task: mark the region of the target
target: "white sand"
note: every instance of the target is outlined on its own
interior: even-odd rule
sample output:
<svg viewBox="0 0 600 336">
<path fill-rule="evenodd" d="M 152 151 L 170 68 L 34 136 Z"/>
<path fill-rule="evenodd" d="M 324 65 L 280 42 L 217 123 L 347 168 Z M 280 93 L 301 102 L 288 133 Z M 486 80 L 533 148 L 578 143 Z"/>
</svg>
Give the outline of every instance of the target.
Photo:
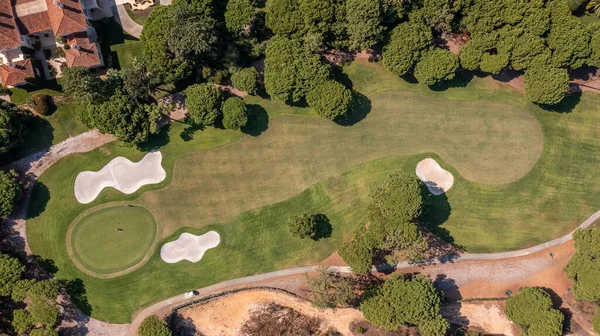
<svg viewBox="0 0 600 336">
<path fill-rule="evenodd" d="M 166 176 L 166 171 L 161 167 L 162 155 L 159 151 L 149 153 L 137 163 L 132 162 L 126 158 L 122 157 L 116 157 L 100 170 L 96 172 L 86 171 L 79 173 L 75 180 L 74 186 L 76 199 L 83 204 L 91 203 L 100 193 L 105 187 L 112 187 L 126 194 L 132 194 L 144 185 L 159 183 L 164 180 Z"/>
<path fill-rule="evenodd" d="M 177 240 L 164 244 L 161 249 L 160 254 L 162 260 L 168 263 L 175 263 L 183 260 L 187 260 L 194 263 L 200 260 L 208 249 L 216 247 L 220 242 L 220 237 L 218 233 L 214 231 L 211 231 L 199 236 L 187 233 L 182 233 Z"/>
<path fill-rule="evenodd" d="M 449 172 L 441 167 L 434 159 L 426 158 L 418 163 L 416 167 L 416 174 L 426 185 L 430 192 L 435 195 L 439 195 L 444 193 L 452 187 L 454 180 L 453 175 Z"/>
</svg>

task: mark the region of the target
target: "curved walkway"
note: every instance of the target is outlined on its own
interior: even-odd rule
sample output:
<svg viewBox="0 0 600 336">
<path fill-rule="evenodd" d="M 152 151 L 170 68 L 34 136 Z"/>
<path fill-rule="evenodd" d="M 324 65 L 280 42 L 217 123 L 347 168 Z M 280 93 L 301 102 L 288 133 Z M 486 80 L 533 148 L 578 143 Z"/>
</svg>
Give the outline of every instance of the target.
<svg viewBox="0 0 600 336">
<path fill-rule="evenodd" d="M 463 261 L 489 261 L 494 260 L 515 258 L 530 255 L 559 245 L 571 240 L 574 231 L 564 236 L 556 239 L 539 245 L 524 249 L 514 251 L 495 253 L 473 254 L 459 254 L 452 258 L 438 258 L 429 262 L 434 263 L 445 263 L 451 260 L 453 264 Z M 197 297 L 201 297 L 218 291 L 222 291 L 230 287 L 237 286 L 248 285 L 257 282 L 281 277 L 315 271 L 320 266 L 314 265 L 287 269 L 235 279 L 229 280 L 209 286 L 197 289 Z M 132 336 L 137 335 L 137 330 L 145 318 L 153 314 L 160 309 L 195 299 L 186 297 L 185 294 L 181 294 L 157 303 L 140 311 L 135 317 L 128 329 L 127 334 Z M 576 230 L 588 228 L 592 224 L 600 217 L 600 210 L 599 210 L 582 223 Z M 350 267 L 340 266 L 330 266 L 329 269 L 342 273 L 348 273 L 352 272 Z M 416 266 L 412 263 L 404 262 L 397 265 L 396 269 L 402 269 Z"/>
<path fill-rule="evenodd" d="M 122 27 L 124 31 L 130 35 L 139 39 L 141 35 L 143 26 L 132 20 L 123 4 L 116 4 L 113 8 L 113 12 L 114 16 L 119 23 Z"/>
</svg>

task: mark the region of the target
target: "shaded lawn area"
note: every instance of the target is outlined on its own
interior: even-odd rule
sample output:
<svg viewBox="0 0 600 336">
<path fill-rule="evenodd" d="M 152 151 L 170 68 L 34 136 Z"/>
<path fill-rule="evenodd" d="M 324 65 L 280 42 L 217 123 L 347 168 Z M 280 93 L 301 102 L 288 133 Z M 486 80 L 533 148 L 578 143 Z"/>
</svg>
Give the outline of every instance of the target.
<svg viewBox="0 0 600 336">
<path fill-rule="evenodd" d="M 119 23 L 113 18 L 96 21 L 91 21 L 92 26 L 96 29 L 98 35 L 102 37 L 101 44 L 101 48 L 103 55 L 110 55 L 110 57 L 112 64 L 108 64 L 113 68 L 120 69 L 124 69 L 132 66 L 134 58 L 141 57 L 142 49 L 138 39 L 125 33 Z"/>
<path fill-rule="evenodd" d="M 125 4 L 125 9 L 126 7 L 127 12 L 133 21 L 140 25 L 144 25 L 153 8 L 154 7 L 149 7 L 148 9 L 140 11 L 140 10 L 133 10 L 130 4 Z"/>
<path fill-rule="evenodd" d="M 308 109 L 292 108 L 279 103 L 249 97 L 254 125 L 245 135 L 239 132 L 209 128 L 192 132 L 186 124 L 176 122 L 146 149 L 160 147 L 167 179 L 159 184 L 145 187 L 129 196 L 110 189 L 104 190 L 97 200 L 87 205 L 77 204 L 73 192 L 74 179 L 81 170 L 97 170 L 119 154 L 137 162 L 145 153 L 113 143 L 91 153 L 71 155 L 50 168 L 40 179 L 32 198 L 28 223 L 28 240 L 34 253 L 53 260 L 59 268 L 58 278 L 83 278 L 93 308 L 92 317 L 115 323 L 129 322 L 133 312 L 156 301 L 196 288 L 233 278 L 318 262 L 337 250 L 352 234 L 354 228 L 365 223 L 369 188 L 396 170 L 413 175 L 416 162 L 430 156 L 455 175 L 455 184 L 446 195 L 450 212 L 431 220 L 431 227 L 471 252 L 505 251 L 535 245 L 565 234 L 597 210 L 600 187 L 600 172 L 595 168 L 600 139 L 597 127 L 600 117 L 596 112 L 600 97 L 592 94 L 572 98 L 559 108 L 570 113 L 559 113 L 543 110 L 502 84 L 486 79 L 459 80 L 446 87 L 435 90 L 409 83 L 386 72 L 380 65 L 353 63 L 345 68 L 347 81 L 372 100 L 369 114 L 353 126 L 340 126 L 314 117 Z M 114 200 L 147 206 L 156 218 L 162 243 L 176 239 L 181 232 L 201 234 L 214 229 L 221 235 L 221 245 L 207 252 L 201 262 L 168 264 L 160 260 L 158 247 L 143 267 L 121 277 L 103 280 L 90 277 L 78 270 L 66 254 L 65 235 L 74 218 L 84 211 Z M 332 225 L 332 237 L 314 241 L 293 239 L 285 226 L 286 218 L 300 212 L 324 213 Z"/>
</svg>

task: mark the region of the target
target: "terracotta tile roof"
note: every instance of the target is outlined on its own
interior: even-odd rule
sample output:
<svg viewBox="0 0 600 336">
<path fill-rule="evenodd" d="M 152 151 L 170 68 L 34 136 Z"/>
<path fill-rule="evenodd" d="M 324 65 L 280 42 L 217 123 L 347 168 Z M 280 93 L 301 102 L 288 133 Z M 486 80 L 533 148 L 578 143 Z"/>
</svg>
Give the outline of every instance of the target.
<svg viewBox="0 0 600 336">
<path fill-rule="evenodd" d="M 22 35 L 26 35 L 33 34 L 47 30 L 52 29 L 48 12 L 42 12 L 16 18 L 16 22 Z"/>
<path fill-rule="evenodd" d="M 56 36 L 65 36 L 77 32 L 87 30 L 87 24 L 80 2 L 76 0 L 46 0 L 48 11 L 47 11 L 53 31 Z M 59 5 L 55 4 L 56 1 Z"/>
<path fill-rule="evenodd" d="M 4 87 L 17 85 L 26 82 L 27 78 L 35 78 L 33 67 L 30 59 L 20 61 L 16 62 L 11 66 L 4 64 L 0 65 L 0 78 Z"/>
<path fill-rule="evenodd" d="M 11 0 L 0 0 L 0 50 L 11 49 L 20 46 L 20 36 L 17 29 L 15 20 L 13 16 L 13 12 L 11 4 Z"/>
<path fill-rule="evenodd" d="M 65 56 L 68 67 L 75 67 L 79 66 L 86 67 L 90 67 L 97 66 L 101 64 L 96 43 L 90 42 L 88 35 L 85 31 L 80 33 L 77 33 L 67 36 L 67 43 L 70 47 L 70 49 L 65 50 Z"/>
</svg>

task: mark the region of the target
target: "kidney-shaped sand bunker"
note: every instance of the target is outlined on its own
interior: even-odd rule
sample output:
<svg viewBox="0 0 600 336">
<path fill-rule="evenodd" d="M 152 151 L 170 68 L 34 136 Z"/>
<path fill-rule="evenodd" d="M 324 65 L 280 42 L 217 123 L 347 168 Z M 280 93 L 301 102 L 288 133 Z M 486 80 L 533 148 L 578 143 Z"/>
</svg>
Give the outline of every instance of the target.
<svg viewBox="0 0 600 336">
<path fill-rule="evenodd" d="M 100 193 L 105 187 L 112 187 L 126 194 L 132 194 L 144 185 L 159 183 L 163 181 L 166 176 L 166 171 L 161 167 L 162 155 L 159 151 L 147 153 L 140 161 L 135 163 L 124 157 L 117 157 L 112 160 L 100 170 L 96 172 L 86 171 L 79 173 L 75 180 L 74 188 L 75 196 L 78 202 L 85 204 L 92 202 Z"/>
<path fill-rule="evenodd" d="M 452 187 L 454 180 L 453 175 L 449 172 L 441 167 L 434 159 L 426 158 L 418 163 L 415 170 L 416 174 L 426 185 L 430 192 L 435 195 L 439 195 L 444 193 Z"/>
<path fill-rule="evenodd" d="M 182 233 L 177 240 L 164 244 L 161 249 L 160 254 L 162 260 L 168 263 L 175 263 L 183 260 L 187 260 L 194 263 L 200 260 L 208 249 L 216 247 L 220 242 L 220 237 L 218 233 L 214 231 L 211 231 L 199 236 L 188 233 Z"/>
</svg>

